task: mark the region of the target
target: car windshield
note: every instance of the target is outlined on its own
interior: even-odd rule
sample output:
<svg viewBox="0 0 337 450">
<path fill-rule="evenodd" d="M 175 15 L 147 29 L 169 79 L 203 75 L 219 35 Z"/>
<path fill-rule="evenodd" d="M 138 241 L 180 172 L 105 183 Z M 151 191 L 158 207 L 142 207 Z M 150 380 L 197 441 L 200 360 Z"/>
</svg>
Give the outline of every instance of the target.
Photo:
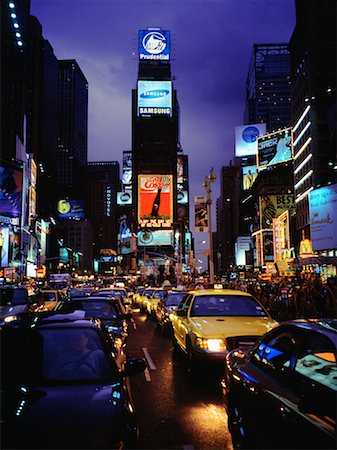
<svg viewBox="0 0 337 450">
<path fill-rule="evenodd" d="M 119 314 L 116 309 L 116 305 L 110 302 L 102 301 L 96 301 L 91 300 L 87 301 L 73 301 L 72 304 L 76 309 L 81 309 L 85 311 L 88 316 L 92 317 L 96 317 L 102 320 L 111 320 L 118 319 Z"/>
<path fill-rule="evenodd" d="M 122 298 L 126 298 L 127 296 L 125 291 L 121 289 L 110 289 L 108 290 L 103 291 L 99 291 L 94 295 L 100 294 L 98 295 L 103 295 L 118 296 L 116 297 L 121 296 Z"/>
<path fill-rule="evenodd" d="M 96 330 L 92 329 L 78 328 L 57 328 L 53 329 L 45 329 L 38 331 L 43 339 L 43 375 L 46 380 L 91 380 L 103 378 L 115 374 L 116 368 L 112 363 L 113 362 L 107 354 Z"/>
<path fill-rule="evenodd" d="M 147 296 L 153 293 L 154 291 L 154 289 L 145 289 L 142 295 L 145 296 Z"/>
<path fill-rule="evenodd" d="M 155 291 L 154 295 L 152 296 L 155 298 L 160 298 L 160 299 L 165 297 L 166 294 L 167 296 L 167 291 L 163 290 L 159 290 L 161 291 Z"/>
<path fill-rule="evenodd" d="M 9 289 L 5 288 L 0 290 L 0 305 L 3 306 L 11 305 L 14 306 L 19 305 L 23 305 L 28 303 L 28 293 L 26 289 Z"/>
<path fill-rule="evenodd" d="M 36 300 L 39 301 L 45 302 L 52 301 L 56 301 L 57 299 L 57 294 L 54 292 L 39 292 L 35 297 Z"/>
<path fill-rule="evenodd" d="M 186 292 L 182 292 L 178 294 L 169 294 L 167 298 L 166 297 L 165 305 L 168 306 L 178 306 L 180 303 L 182 299 L 186 294 Z"/>
<path fill-rule="evenodd" d="M 259 317 L 267 315 L 261 306 L 256 301 L 253 297 L 236 295 L 223 295 L 220 294 L 216 295 L 204 295 L 196 296 L 193 303 L 191 311 L 191 316 L 257 316 Z"/>
</svg>

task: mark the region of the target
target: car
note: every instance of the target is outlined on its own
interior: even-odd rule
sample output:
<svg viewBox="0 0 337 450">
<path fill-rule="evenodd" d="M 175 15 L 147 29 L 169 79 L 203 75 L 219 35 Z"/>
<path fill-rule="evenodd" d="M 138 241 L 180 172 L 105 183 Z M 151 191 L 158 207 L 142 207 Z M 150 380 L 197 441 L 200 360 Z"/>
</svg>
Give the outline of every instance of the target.
<svg viewBox="0 0 337 450">
<path fill-rule="evenodd" d="M 111 287 L 109 288 L 102 288 L 94 292 L 93 295 L 97 296 L 98 295 L 109 295 L 113 297 L 120 297 L 128 312 L 132 312 L 131 303 L 131 301 L 129 297 L 125 288 Z"/>
<path fill-rule="evenodd" d="M 336 448 L 337 375 L 336 353 L 337 335 L 337 320 L 329 319 L 299 319 L 282 323 L 261 337 L 250 351 L 234 350 L 227 354 L 225 365 L 225 376 L 221 383 L 223 396 L 228 415 L 228 426 L 231 433 L 234 448 L 318 448 L 323 449 Z"/>
<path fill-rule="evenodd" d="M 120 308 L 123 314 L 128 314 L 127 318 L 131 318 L 132 314 L 132 309 L 130 305 L 126 305 L 124 301 L 123 296 L 118 293 L 114 293 L 111 289 L 101 289 L 89 295 L 90 298 L 95 297 L 107 297 L 112 298 L 118 301 Z"/>
<path fill-rule="evenodd" d="M 128 376 L 143 372 L 145 368 L 145 361 L 141 359 L 131 358 L 126 361 L 122 369 L 118 368 L 111 352 L 110 339 L 99 321 L 83 317 L 83 311 L 77 311 L 71 314 L 51 314 L 46 317 L 35 319 L 33 323 L 11 322 L 0 327 L 1 339 L 1 389 L 2 395 L 1 410 L 1 448 L 82 448 L 135 448 L 138 433 L 135 410 L 132 400 Z"/>
<path fill-rule="evenodd" d="M 169 292 L 167 289 L 159 288 L 155 289 L 152 295 L 148 300 L 146 303 L 146 311 L 149 316 L 153 318 L 156 318 L 155 312 L 159 301 L 167 296 Z"/>
<path fill-rule="evenodd" d="M 168 331 L 172 332 L 172 328 L 171 317 L 172 313 L 176 310 L 181 302 L 182 298 L 189 292 L 186 291 L 172 291 L 168 292 L 167 296 L 159 301 L 155 312 L 156 316 L 157 324 L 161 327 L 162 331 Z"/>
<path fill-rule="evenodd" d="M 143 292 L 145 288 L 144 286 L 138 286 L 135 291 L 134 293 L 133 300 L 133 304 L 135 305 L 139 305 L 139 296 L 142 295 Z"/>
<path fill-rule="evenodd" d="M 24 313 L 37 312 L 44 311 L 45 309 L 43 301 L 39 299 L 35 298 L 35 296 L 30 296 L 27 287 L 22 286 L 10 285 L 0 286 L 0 322 L 9 322 L 18 318 L 18 316 Z"/>
<path fill-rule="evenodd" d="M 57 290 L 39 289 L 32 297 L 36 303 L 40 303 L 44 306 L 43 310 L 46 311 L 51 311 L 55 310 L 60 303 L 66 298 L 65 294 L 61 291 Z"/>
<path fill-rule="evenodd" d="M 94 317 L 100 319 L 107 328 L 111 336 L 116 353 L 121 356 L 123 355 L 126 344 L 126 340 L 128 335 L 128 328 L 127 319 L 130 315 L 124 312 L 124 310 L 119 299 L 116 299 L 109 296 L 86 296 L 84 297 L 72 298 L 65 302 L 58 308 L 58 312 L 71 312 L 77 310 L 84 310 L 87 317 Z"/>
<path fill-rule="evenodd" d="M 179 306 L 172 314 L 172 321 L 173 333 L 172 338 L 174 347 L 182 350 L 193 364 L 200 362 L 222 362 L 227 353 L 234 348 L 252 346 L 258 338 L 277 324 L 259 302 L 250 294 L 238 290 L 220 289 L 207 289 L 191 291 L 183 297 Z"/>
<path fill-rule="evenodd" d="M 155 287 L 149 287 L 145 288 L 141 295 L 138 298 L 138 303 L 141 311 L 146 312 L 147 308 L 146 305 L 149 299 L 157 288 Z"/>
</svg>

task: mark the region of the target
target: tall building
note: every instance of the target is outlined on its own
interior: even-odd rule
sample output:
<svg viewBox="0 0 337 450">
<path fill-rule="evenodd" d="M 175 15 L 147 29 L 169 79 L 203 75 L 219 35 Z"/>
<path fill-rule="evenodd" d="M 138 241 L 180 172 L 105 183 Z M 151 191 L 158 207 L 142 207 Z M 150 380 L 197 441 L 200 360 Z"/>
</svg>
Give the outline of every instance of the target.
<svg viewBox="0 0 337 450">
<path fill-rule="evenodd" d="M 176 91 L 173 86 L 170 61 L 170 32 L 155 28 L 139 31 L 139 58 L 137 88 L 132 91 L 132 125 L 133 209 L 132 214 L 134 231 L 138 233 L 138 245 L 142 256 L 144 248 L 153 258 L 161 254 L 176 261 L 182 261 L 181 257 L 184 253 L 186 231 L 189 219 L 188 206 L 188 174 L 187 157 L 183 156 L 179 140 L 179 107 Z M 179 174 L 181 179 L 178 184 L 178 169 L 185 173 L 185 179 L 183 174 Z"/>
<path fill-rule="evenodd" d="M 93 231 L 93 252 L 94 258 L 98 259 L 102 249 L 110 249 L 116 252 L 117 248 L 117 240 L 118 224 L 116 200 L 120 187 L 119 163 L 116 161 L 106 162 L 102 161 L 100 162 L 88 162 L 86 170 L 86 183 L 87 187 L 86 210 L 86 217 L 90 220 Z"/>
<path fill-rule="evenodd" d="M 272 43 L 270 44 L 254 44 L 246 82 L 246 105 L 244 115 L 245 124 L 266 123 L 268 132 L 273 131 L 283 127 L 288 127 L 291 123 L 291 97 L 290 74 L 290 57 L 287 43 Z"/>
<path fill-rule="evenodd" d="M 88 83 L 83 73 L 78 64 L 75 60 L 59 60 L 59 76 L 58 81 L 59 91 L 58 114 L 58 150 L 57 173 L 57 180 L 60 187 L 60 195 L 63 196 L 79 197 L 83 191 L 83 174 L 87 163 L 88 105 Z"/>
<path fill-rule="evenodd" d="M 337 179 L 336 126 L 336 2 L 329 0 L 296 0 L 296 25 L 289 44 L 291 59 L 293 143 L 294 149 L 294 188 L 296 211 L 296 227 L 299 240 L 303 237 L 310 238 L 309 208 L 309 192 L 315 188 L 335 183 Z"/>
</svg>

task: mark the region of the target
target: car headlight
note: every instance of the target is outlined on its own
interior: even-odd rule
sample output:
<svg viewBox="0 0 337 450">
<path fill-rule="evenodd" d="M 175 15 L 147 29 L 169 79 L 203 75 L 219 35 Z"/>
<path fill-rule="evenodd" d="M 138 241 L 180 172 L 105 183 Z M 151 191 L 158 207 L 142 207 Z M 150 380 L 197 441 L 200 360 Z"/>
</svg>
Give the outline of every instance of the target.
<svg viewBox="0 0 337 450">
<path fill-rule="evenodd" d="M 225 343 L 223 339 L 215 339 L 197 338 L 196 341 L 197 346 L 202 349 L 211 351 L 215 352 L 219 352 L 224 351 L 227 349 Z"/>
<path fill-rule="evenodd" d="M 13 322 L 11 321 L 17 320 L 18 317 L 14 315 L 10 315 L 5 317 L 4 318 L 4 322 L 6 323 Z"/>
</svg>

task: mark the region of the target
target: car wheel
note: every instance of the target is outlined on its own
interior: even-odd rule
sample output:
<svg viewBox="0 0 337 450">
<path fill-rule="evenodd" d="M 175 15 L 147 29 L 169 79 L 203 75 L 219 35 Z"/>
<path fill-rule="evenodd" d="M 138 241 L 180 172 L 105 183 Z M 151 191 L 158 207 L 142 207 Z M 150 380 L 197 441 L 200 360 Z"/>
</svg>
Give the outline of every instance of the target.
<svg viewBox="0 0 337 450">
<path fill-rule="evenodd" d="M 228 427 L 232 437 L 232 441 L 234 449 L 242 449 L 253 448 L 250 443 L 246 422 L 246 419 L 242 405 L 236 401 L 231 401 L 229 405 L 228 418 Z"/>
</svg>

